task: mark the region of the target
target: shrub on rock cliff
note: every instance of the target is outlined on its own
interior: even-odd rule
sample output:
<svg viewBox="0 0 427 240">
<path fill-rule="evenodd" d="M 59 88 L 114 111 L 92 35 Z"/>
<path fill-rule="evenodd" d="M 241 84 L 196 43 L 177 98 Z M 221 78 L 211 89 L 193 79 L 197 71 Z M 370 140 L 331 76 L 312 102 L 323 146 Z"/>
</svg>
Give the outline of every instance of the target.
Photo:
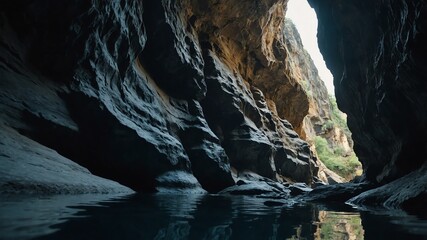
<svg viewBox="0 0 427 240">
<path fill-rule="evenodd" d="M 335 125 L 333 121 L 331 120 L 327 120 L 329 121 L 326 121 L 324 125 L 322 127 L 322 132 L 326 132 L 331 131 L 334 127 Z"/>
<path fill-rule="evenodd" d="M 361 168 L 361 164 L 353 152 L 350 156 L 343 156 L 342 152 L 338 149 L 332 149 L 330 148 L 326 139 L 319 136 L 315 137 L 315 138 L 315 145 L 317 153 L 319 158 L 327 167 L 341 176 L 349 180 L 360 174 L 358 170 Z"/>
</svg>

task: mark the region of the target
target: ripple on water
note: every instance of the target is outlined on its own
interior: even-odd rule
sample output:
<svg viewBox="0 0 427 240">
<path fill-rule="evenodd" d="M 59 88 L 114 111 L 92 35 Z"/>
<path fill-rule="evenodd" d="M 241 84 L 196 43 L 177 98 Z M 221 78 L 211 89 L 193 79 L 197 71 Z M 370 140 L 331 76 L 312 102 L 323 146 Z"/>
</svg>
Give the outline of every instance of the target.
<svg viewBox="0 0 427 240">
<path fill-rule="evenodd" d="M 159 194 L 155 195 L 131 195 L 127 196 L 93 195 L 34 197 L 2 197 L 0 203 L 0 239 L 177 239 L 383 239 L 387 238 L 414 239 L 427 238 L 427 222 L 400 211 L 359 211 L 347 205 L 333 206 L 311 204 L 301 205 L 267 206 L 263 203 L 268 199 L 244 196 L 196 195 L 178 195 Z"/>
</svg>

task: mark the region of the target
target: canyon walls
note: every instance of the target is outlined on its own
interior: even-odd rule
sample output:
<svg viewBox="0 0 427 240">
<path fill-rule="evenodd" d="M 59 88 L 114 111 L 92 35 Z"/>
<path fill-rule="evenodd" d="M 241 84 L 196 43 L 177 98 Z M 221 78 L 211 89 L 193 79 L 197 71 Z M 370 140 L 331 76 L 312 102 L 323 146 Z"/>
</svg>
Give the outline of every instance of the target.
<svg viewBox="0 0 427 240">
<path fill-rule="evenodd" d="M 365 180 L 373 183 L 388 184 L 381 188 L 372 190 L 353 199 L 354 203 L 376 203 L 391 206 L 402 204 L 412 208 L 419 205 L 426 196 L 426 182 L 424 178 L 427 158 L 426 126 L 427 120 L 426 102 L 427 98 L 426 71 L 426 57 L 427 9 L 426 2 L 409 0 L 364 1 L 310 0 L 310 4 L 316 11 L 319 19 L 318 36 L 319 45 L 327 65 L 333 73 L 338 105 L 348 116 L 348 125 L 353 134 L 354 148 L 364 167 Z"/>
<path fill-rule="evenodd" d="M 302 45 L 294 26 L 285 19 L 287 0 L 238 1 L 194 0 L 129 1 L 117 0 L 108 2 L 75 0 L 70 2 L 20 0 L 0 3 L 0 130 L 1 192 L 35 191 L 44 193 L 121 192 L 143 191 L 217 192 L 234 185 L 241 175 L 283 182 L 303 182 L 310 185 L 329 179 L 313 151 L 313 137 L 320 134 L 332 141 L 351 147 L 353 143 L 343 132 L 334 128 L 325 133 L 322 127 L 333 118 L 331 102 L 312 62 Z M 359 185 L 340 185 L 335 190 L 362 194 L 352 199 L 353 203 L 375 203 L 390 206 L 400 205 L 408 209 L 422 205 L 426 195 L 426 87 L 425 81 L 427 12 L 425 1 L 401 0 L 343 2 L 336 0 L 309 0 L 319 16 L 319 45 L 334 76 L 338 106 L 347 114 L 349 126 L 353 133 L 355 151 L 363 163 L 364 174 Z"/>
<path fill-rule="evenodd" d="M 286 0 L 240 1 L 207 1 L 189 0 L 135 1 L 117 0 L 108 2 L 75 0 L 66 3 L 54 1 L 27 1 L 1 2 L 0 49 L 0 108 L 1 130 L 9 140 L 0 145 L 0 158 L 2 171 L 13 170 L 0 178 L 2 192 L 18 191 L 20 186 L 36 181 L 42 192 L 59 192 L 60 186 L 72 185 L 76 180 L 68 177 L 54 189 L 48 188 L 56 179 L 47 177 L 54 173 L 65 174 L 59 165 L 57 169 L 49 168 L 42 159 L 47 158 L 83 166 L 80 171 L 95 178 L 92 174 L 116 181 L 137 191 L 150 192 L 157 191 L 216 192 L 235 184 L 235 178 L 242 172 L 249 171 L 276 181 L 304 182 L 308 184 L 318 182 L 318 163 L 307 142 L 299 137 L 307 138 L 307 114 L 311 120 L 320 121 L 327 115 L 328 102 L 323 99 L 326 90 L 317 79 L 309 83 L 296 71 L 307 71 L 298 66 L 301 56 L 292 49 L 290 41 L 297 41 L 295 28 L 285 22 Z M 30 173 L 36 164 L 44 170 L 30 181 L 20 169 L 25 167 Z M 310 69 L 304 76 L 317 76 L 316 70 Z M 71 177 L 79 167 L 65 171 Z M 91 192 L 100 191 L 94 181 Z M 42 156 L 33 159 L 32 153 Z"/>
</svg>

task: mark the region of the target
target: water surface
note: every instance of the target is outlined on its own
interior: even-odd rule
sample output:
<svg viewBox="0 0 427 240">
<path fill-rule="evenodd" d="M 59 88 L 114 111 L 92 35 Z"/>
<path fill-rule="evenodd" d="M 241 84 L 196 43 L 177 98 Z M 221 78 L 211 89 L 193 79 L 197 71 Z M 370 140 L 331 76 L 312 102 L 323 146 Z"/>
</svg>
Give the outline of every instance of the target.
<svg viewBox="0 0 427 240">
<path fill-rule="evenodd" d="M 265 206 L 266 199 L 246 196 L 190 195 L 158 195 L 138 195 L 124 196 L 92 195 L 36 197 L 1 197 L 0 206 L 0 239 L 427 239 L 427 221 L 418 218 L 399 211 L 359 211 L 346 205 L 332 206 L 313 204 L 277 206 Z"/>
</svg>

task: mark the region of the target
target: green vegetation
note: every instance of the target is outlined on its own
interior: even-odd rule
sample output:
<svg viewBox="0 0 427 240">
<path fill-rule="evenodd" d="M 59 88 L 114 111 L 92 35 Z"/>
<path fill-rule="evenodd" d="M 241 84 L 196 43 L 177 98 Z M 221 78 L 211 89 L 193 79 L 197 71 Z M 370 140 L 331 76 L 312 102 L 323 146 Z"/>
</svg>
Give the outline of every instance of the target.
<svg viewBox="0 0 427 240">
<path fill-rule="evenodd" d="M 321 137 L 315 137 L 315 142 L 316 150 L 321 161 L 331 170 L 335 172 L 339 175 L 349 180 L 355 177 L 357 169 L 361 167 L 361 163 L 358 160 L 355 154 L 353 153 L 349 156 L 343 156 L 344 150 L 340 148 L 333 150 L 328 146 L 327 140 Z"/>
<path fill-rule="evenodd" d="M 340 147 L 332 148 L 328 143 L 326 139 L 320 136 L 316 136 L 314 140 L 317 153 L 320 160 L 331 170 L 348 180 L 350 180 L 356 176 L 356 175 L 360 175 L 361 164 L 354 153 L 349 156 L 344 149 Z M 338 109 L 336 101 L 334 97 L 330 95 L 329 99 L 331 108 L 331 120 L 326 121 L 322 128 L 323 133 L 332 130 L 335 126 L 343 130 L 349 141 L 351 141 L 351 133 L 347 126 L 346 120 L 343 116 L 343 113 Z"/>
<path fill-rule="evenodd" d="M 329 121 L 326 121 L 324 125 L 322 127 L 322 131 L 325 132 L 329 131 L 333 129 L 335 124 L 334 123 L 332 120 L 327 120 Z"/>
<path fill-rule="evenodd" d="M 355 240 L 363 239 L 364 232 L 360 216 L 359 214 L 347 214 L 332 212 L 328 212 L 320 211 L 319 215 L 322 216 L 319 226 L 320 228 L 320 238 L 323 239 L 357 239 Z"/>
<path fill-rule="evenodd" d="M 349 156 L 345 156 L 345 151 L 343 148 L 339 147 L 332 149 L 325 138 L 318 136 L 314 140 L 314 145 L 315 143 L 317 153 L 321 161 L 330 169 L 346 179 L 349 180 L 353 178 L 360 173 L 356 171 L 361 168 L 361 164 L 354 153 Z M 327 132 L 331 130 L 335 127 L 337 127 L 343 130 L 348 139 L 351 139 L 351 133 L 347 126 L 347 122 L 345 118 L 343 118 L 343 114 L 338 108 L 336 100 L 333 96 L 329 96 L 329 102 L 331 106 L 331 120 L 328 120 L 322 127 L 322 132 Z"/>
<path fill-rule="evenodd" d="M 334 154 L 337 155 L 343 156 L 345 154 L 345 150 L 341 147 L 338 147 L 334 149 Z"/>
</svg>

